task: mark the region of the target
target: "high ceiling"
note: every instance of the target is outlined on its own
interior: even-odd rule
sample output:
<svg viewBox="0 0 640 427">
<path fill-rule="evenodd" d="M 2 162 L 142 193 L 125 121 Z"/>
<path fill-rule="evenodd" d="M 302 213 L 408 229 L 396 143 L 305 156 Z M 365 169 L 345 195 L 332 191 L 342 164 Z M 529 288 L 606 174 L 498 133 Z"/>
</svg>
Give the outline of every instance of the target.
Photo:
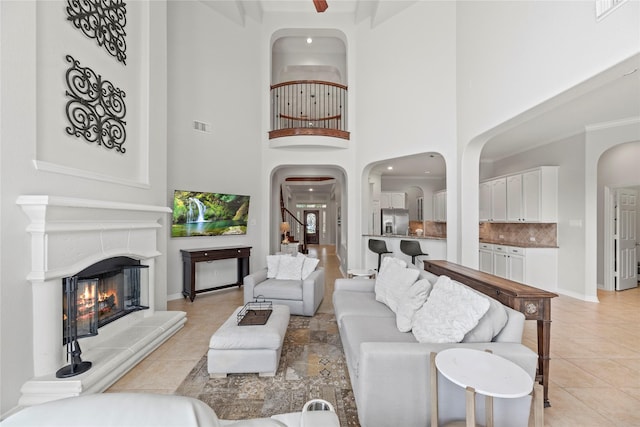
<svg viewBox="0 0 640 427">
<path fill-rule="evenodd" d="M 496 161 L 535 147 L 557 141 L 584 132 L 587 127 L 607 122 L 632 119 L 640 120 L 640 54 L 627 60 L 569 90 L 525 112 L 492 130 L 481 154 L 481 161 Z M 230 1 L 200 0 L 206 4 L 242 24 L 247 16 L 260 22 L 264 13 L 317 13 L 312 0 L 234 0 Z M 372 27 L 411 5 L 415 1 L 341 0 L 327 0 L 328 8 L 323 14 L 352 14 L 356 23 L 370 17 Z M 394 159 L 380 163 L 374 167 L 373 173 L 380 173 L 384 176 L 426 176 L 425 171 L 430 169 L 430 177 L 444 176 L 446 168 L 442 157 L 434 158 L 428 153 Z M 392 171 L 385 169 L 391 162 L 394 167 Z M 326 43 L 318 43 L 317 48 L 327 47 Z M 292 39 L 291 43 L 300 42 Z M 430 148 L 425 145 L 425 152 Z M 332 43 L 336 40 L 326 39 Z"/>
</svg>

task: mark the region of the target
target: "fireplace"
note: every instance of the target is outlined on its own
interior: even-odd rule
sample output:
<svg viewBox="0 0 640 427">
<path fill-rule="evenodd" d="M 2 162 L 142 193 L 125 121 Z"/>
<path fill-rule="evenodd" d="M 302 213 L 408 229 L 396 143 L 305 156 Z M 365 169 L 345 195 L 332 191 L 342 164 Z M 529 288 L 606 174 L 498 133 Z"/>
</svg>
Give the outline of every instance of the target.
<svg viewBox="0 0 640 427">
<path fill-rule="evenodd" d="M 140 261 L 127 257 L 114 257 L 96 263 L 73 276 L 62 278 L 63 304 L 62 320 L 63 334 L 63 344 L 69 343 L 72 337 L 81 338 L 97 335 L 99 328 L 133 312 L 150 308 L 141 304 L 141 287 L 148 287 L 148 266 L 141 265 Z"/>
<path fill-rule="evenodd" d="M 32 313 L 33 377 L 22 385 L 19 405 L 26 406 L 66 397 L 102 392 L 185 325 L 186 313 L 179 311 L 167 311 L 158 306 L 167 292 L 155 269 L 162 245 L 158 241 L 171 208 L 160 206 L 43 195 L 25 195 L 18 198 L 17 203 L 31 220 L 26 230 L 31 236 L 31 267 L 27 278 L 32 290 L 31 309 Z M 69 378 L 57 378 L 55 373 L 69 363 L 63 312 L 68 309 L 63 284 L 73 282 L 79 287 L 76 295 L 68 298 L 80 307 L 78 335 L 82 334 L 82 358 L 93 363 L 88 371 Z"/>
</svg>

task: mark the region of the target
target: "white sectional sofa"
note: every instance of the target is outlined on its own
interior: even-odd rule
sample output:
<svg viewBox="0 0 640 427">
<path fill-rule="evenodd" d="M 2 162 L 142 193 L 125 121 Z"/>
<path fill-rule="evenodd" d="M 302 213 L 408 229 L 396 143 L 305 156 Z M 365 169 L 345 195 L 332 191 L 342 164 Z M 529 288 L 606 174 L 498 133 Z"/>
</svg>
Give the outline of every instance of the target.
<svg viewBox="0 0 640 427">
<path fill-rule="evenodd" d="M 524 324 L 524 315 L 493 300 L 492 304 L 503 307 L 506 313 L 506 323 L 494 337 L 486 342 L 437 343 L 419 342 L 412 332 L 399 332 L 395 313 L 385 304 L 376 300 L 376 278 L 336 279 L 333 301 L 337 321 L 357 406 L 361 427 L 386 427 L 390 426 L 421 427 L 430 426 L 430 353 L 454 347 L 463 347 L 491 351 L 516 363 L 535 379 L 538 355 L 521 343 Z M 465 401 L 464 390 L 438 375 L 439 424 L 465 419 Z M 530 396 L 517 399 L 494 399 L 495 426 L 527 426 L 531 400 Z M 476 404 L 478 420 L 484 420 L 484 398 L 478 395 Z M 420 271 L 418 279 L 426 279 L 433 285 L 439 278 L 426 271 Z"/>
<path fill-rule="evenodd" d="M 98 393 L 61 399 L 25 408 L 0 422 L 1 427 L 131 427 L 339 427 L 339 420 L 330 404 L 326 403 L 331 410 L 306 410 L 308 405 L 314 405 L 317 400 L 312 400 L 304 404 L 301 412 L 279 414 L 268 418 L 258 418 L 242 420 L 220 420 L 213 409 L 203 402 L 194 398 L 175 395 L 164 395 L 145 393 Z"/>
</svg>

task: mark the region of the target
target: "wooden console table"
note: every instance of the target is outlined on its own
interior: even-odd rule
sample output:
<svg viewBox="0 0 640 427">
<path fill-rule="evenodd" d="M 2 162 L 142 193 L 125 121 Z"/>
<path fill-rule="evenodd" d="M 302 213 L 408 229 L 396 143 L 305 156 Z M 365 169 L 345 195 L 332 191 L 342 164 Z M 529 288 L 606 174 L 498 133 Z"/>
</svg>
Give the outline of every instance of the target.
<svg viewBox="0 0 640 427">
<path fill-rule="evenodd" d="M 243 278 L 249 274 L 249 263 L 251 246 L 237 246 L 235 247 L 222 247 L 206 249 L 185 250 L 181 250 L 183 265 L 183 297 L 189 297 L 192 302 L 195 298 L 196 294 L 204 292 L 236 286 L 241 287 Z M 196 290 L 195 285 L 195 264 L 199 262 L 208 262 L 225 259 L 232 259 L 237 257 L 237 282 L 235 283 L 208 288 Z"/>
<path fill-rule="evenodd" d="M 542 384 L 544 392 L 544 407 L 550 406 L 548 396 L 550 348 L 551 298 L 557 297 L 557 294 L 526 285 L 443 260 L 424 260 L 424 269 L 436 275 L 445 275 L 499 301 L 503 304 L 523 313 L 526 320 L 537 320 L 538 367 L 536 379 Z"/>
</svg>

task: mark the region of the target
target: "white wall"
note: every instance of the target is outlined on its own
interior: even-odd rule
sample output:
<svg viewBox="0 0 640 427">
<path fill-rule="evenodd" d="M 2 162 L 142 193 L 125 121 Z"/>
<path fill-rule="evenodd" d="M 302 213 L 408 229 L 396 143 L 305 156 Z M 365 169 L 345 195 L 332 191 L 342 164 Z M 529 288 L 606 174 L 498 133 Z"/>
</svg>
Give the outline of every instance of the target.
<svg viewBox="0 0 640 427">
<path fill-rule="evenodd" d="M 127 52 L 132 68 L 123 68 L 101 48 L 66 22 L 65 1 L 46 2 L 0 1 L 0 85 L 2 92 L 0 111 L 0 156 L 1 168 L 0 211 L 2 238 L 0 284 L 0 333 L 2 340 L 0 347 L 0 413 L 5 414 L 16 405 L 22 384 L 33 376 L 32 339 L 31 285 L 26 278 L 30 270 L 30 242 L 27 217 L 16 204 L 17 197 L 24 194 L 64 196 L 166 206 L 166 11 L 164 2 L 135 3 L 128 6 L 127 24 L 130 29 L 130 48 Z M 71 55 L 127 91 L 127 129 L 132 131 L 126 141 L 127 153 L 123 155 L 89 144 L 78 138 L 65 134 L 66 123 L 64 90 L 50 92 L 51 87 L 63 88 L 66 53 Z M 156 258 L 156 309 L 166 308 L 166 257 Z M 33 163 L 36 159 L 67 168 L 64 173 L 35 168 Z M 158 232 L 158 243 L 161 251 L 165 253 L 167 238 L 163 232 Z M 110 167 L 99 171 L 109 176 L 98 179 L 90 173 L 106 165 Z M 61 21 L 66 23 L 66 27 L 58 27 Z"/>
<path fill-rule="evenodd" d="M 242 245 L 252 246 L 251 272 L 261 264 L 260 234 L 264 225 L 259 219 L 259 212 L 264 209 L 264 195 L 256 183 L 260 182 L 260 152 L 261 138 L 259 94 L 265 89 L 260 84 L 260 69 L 254 65 L 259 55 L 259 30 L 253 21 L 248 20 L 244 27 L 240 27 L 200 2 L 171 1 L 168 5 L 168 120 L 169 158 L 167 200 L 171 204 L 174 190 L 188 190 L 250 195 L 249 222 L 246 235 L 202 237 L 170 238 L 168 245 L 168 298 L 181 298 L 183 272 L 180 250 Z M 198 263 L 196 269 L 196 286 L 201 289 L 236 282 L 236 260 L 222 260 L 211 263 Z M 211 125 L 211 133 L 196 132 L 193 128 L 194 119 Z"/>
<path fill-rule="evenodd" d="M 455 109 L 456 105 L 455 92 L 456 6 L 454 2 L 417 2 L 390 19 L 372 28 L 365 21 L 357 27 L 358 48 L 355 54 L 357 65 L 355 82 L 350 84 L 350 92 L 356 88 L 357 157 L 356 170 L 368 176 L 367 166 L 382 160 L 427 152 L 438 152 L 442 154 L 447 167 L 447 187 L 452 190 L 448 197 L 449 212 L 456 212 L 455 194 L 457 186 Z M 361 241 L 360 234 L 367 233 L 370 222 L 369 182 L 363 179 L 358 193 L 364 196 L 357 223 L 361 224 L 357 241 Z M 447 249 L 449 259 L 455 260 L 457 229 L 456 221 L 451 214 L 449 218 L 452 231 L 448 236 Z M 356 269 L 365 261 L 361 256 Z M 364 247 L 361 255 L 366 254 Z"/>
</svg>

